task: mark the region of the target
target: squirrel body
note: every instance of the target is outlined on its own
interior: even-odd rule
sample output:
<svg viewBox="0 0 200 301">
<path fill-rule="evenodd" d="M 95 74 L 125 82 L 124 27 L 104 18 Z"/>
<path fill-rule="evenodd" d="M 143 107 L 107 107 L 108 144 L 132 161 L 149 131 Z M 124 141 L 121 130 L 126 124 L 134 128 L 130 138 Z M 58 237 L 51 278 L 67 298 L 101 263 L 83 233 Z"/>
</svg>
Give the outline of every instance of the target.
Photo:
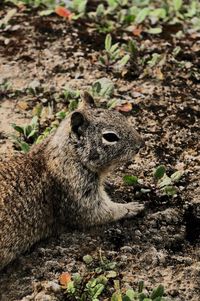
<svg viewBox="0 0 200 301">
<path fill-rule="evenodd" d="M 14 157 L 7 162 L 0 162 L 0 270 L 19 255 L 29 249 L 34 243 L 51 235 L 64 225 L 69 225 L 85 227 L 112 222 L 120 219 L 137 215 L 144 207 L 136 202 L 124 204 L 112 202 L 104 189 L 104 179 L 108 172 L 120 163 L 131 159 L 143 144 L 142 140 L 138 133 L 132 128 L 125 117 L 119 113 L 102 109 L 93 108 L 93 98 L 85 92 L 83 99 L 83 106 L 70 114 L 66 119 L 62 121 L 57 130 L 40 144 L 35 146 L 28 154 Z"/>
</svg>

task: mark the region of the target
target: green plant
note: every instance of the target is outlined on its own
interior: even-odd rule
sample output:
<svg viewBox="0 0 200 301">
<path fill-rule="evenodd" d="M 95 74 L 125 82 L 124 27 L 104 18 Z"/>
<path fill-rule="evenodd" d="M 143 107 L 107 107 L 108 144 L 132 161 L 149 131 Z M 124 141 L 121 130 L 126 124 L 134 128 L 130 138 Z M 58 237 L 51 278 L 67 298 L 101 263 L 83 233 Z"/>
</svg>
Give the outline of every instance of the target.
<svg viewBox="0 0 200 301">
<path fill-rule="evenodd" d="M 68 297 L 72 298 L 72 300 L 89 301 L 98 301 L 100 296 L 106 288 L 107 282 L 108 284 L 109 279 L 117 277 L 117 273 L 110 268 L 116 268 L 116 263 L 108 261 L 107 258 L 103 257 L 100 249 L 99 254 L 99 259 L 96 263 L 91 255 L 86 255 L 82 258 L 87 267 L 87 271 L 85 275 L 81 276 L 79 273 L 72 274 L 70 281 L 68 281 L 64 287 L 66 289 L 66 293 Z"/>
<path fill-rule="evenodd" d="M 65 291 L 66 293 L 66 300 L 79 301 L 93 301 L 104 300 L 104 296 L 110 295 L 110 299 L 106 298 L 106 300 L 115 301 L 165 301 L 164 294 L 164 287 L 161 285 L 151 291 L 144 289 L 144 282 L 139 280 L 138 287 L 135 289 L 130 288 L 125 290 L 120 283 L 120 276 L 117 271 L 118 267 L 116 262 L 108 260 L 102 253 L 101 248 L 99 251 L 99 256 L 98 260 L 94 259 L 91 255 L 84 255 L 83 260 L 86 265 L 86 270 L 84 274 L 75 273 L 71 275 L 66 272 L 62 273 L 60 277 L 60 283 Z"/>
<path fill-rule="evenodd" d="M 166 173 L 166 169 L 164 165 L 159 165 L 154 171 L 154 177 L 156 181 L 156 184 L 159 190 L 163 193 L 167 195 L 173 196 L 174 195 L 178 192 L 177 191 L 176 183 L 179 181 L 183 174 L 183 171 L 178 171 L 174 172 L 171 176 L 168 176 Z"/>
<path fill-rule="evenodd" d="M 68 107 L 69 111 L 72 111 L 76 109 L 78 105 L 78 103 L 80 99 L 80 91 L 78 90 L 71 89 L 67 87 L 61 92 L 61 93 L 60 97 L 65 100 L 68 104 Z"/>
<path fill-rule="evenodd" d="M 67 296 L 72 298 L 72 300 L 89 301 L 96 301 L 100 300 L 98 298 L 102 293 L 105 288 L 107 281 L 108 280 L 104 277 L 100 276 L 91 278 L 87 281 L 84 280 L 84 277 L 82 277 L 77 273 L 72 275 L 72 280 L 67 283 L 66 292 Z"/>
<path fill-rule="evenodd" d="M 31 143 L 32 144 L 33 144 L 38 136 L 39 132 L 39 128 L 38 117 L 36 116 L 34 117 L 33 117 L 30 123 L 31 124 L 19 126 L 13 123 L 12 126 L 19 135 L 20 136 L 14 135 L 12 135 L 13 143 L 14 141 L 15 146 L 25 153 L 29 151 Z"/>
<path fill-rule="evenodd" d="M 76 99 L 80 97 L 80 91 L 78 90 L 71 89 L 67 87 L 62 91 L 62 92 L 66 100 L 72 99 Z"/>
<path fill-rule="evenodd" d="M 179 181 L 183 174 L 183 173 L 184 172 L 179 170 L 173 173 L 169 177 L 166 173 L 166 167 L 163 165 L 161 165 L 154 169 L 153 173 L 154 181 L 155 181 L 154 185 L 154 187 L 156 183 L 156 189 L 153 187 L 147 187 L 143 186 L 143 181 L 139 179 L 136 176 L 132 175 L 124 175 L 123 180 L 124 184 L 130 186 L 134 186 L 138 189 L 136 193 L 138 194 L 142 193 L 142 194 L 146 193 L 145 194 L 155 190 L 158 192 L 160 192 L 165 195 L 172 196 L 176 195 L 178 191 L 176 184 Z"/>
<path fill-rule="evenodd" d="M 199 28 L 198 22 L 200 14 L 200 4 L 198 0 L 191 0 L 187 1 L 179 0 L 167 0 L 163 1 L 143 0 L 144 1 L 134 0 L 130 1 L 124 0 L 107 0 L 107 4 L 98 4 L 96 11 L 88 13 L 89 18 L 92 18 L 98 31 L 106 33 L 111 32 L 119 29 L 121 31 L 132 31 L 133 28 L 136 28 L 142 24 L 142 32 L 146 32 L 150 34 L 160 34 L 162 31 L 162 25 L 167 23 L 170 24 L 182 23 L 183 26 L 188 25 L 191 27 L 197 26 Z"/>
<path fill-rule="evenodd" d="M 41 6 L 50 7 L 54 7 L 56 2 L 54 1 L 56 0 L 6 0 L 6 2 L 10 2 L 16 5 L 20 4 L 20 3 L 22 4 L 23 2 L 24 5 L 32 7 L 37 8 Z"/>
<path fill-rule="evenodd" d="M 138 184 L 138 180 L 137 176 L 129 175 L 125 175 L 123 178 L 123 180 L 126 185 L 130 185 L 130 186 Z"/>
<path fill-rule="evenodd" d="M 69 11 L 73 12 L 72 19 L 75 20 L 79 19 L 79 18 L 84 16 L 86 11 L 87 2 L 89 2 L 86 0 L 73 0 L 69 1 L 60 1 L 60 5 L 64 4 L 64 6 L 66 6 L 71 10 Z"/>
<path fill-rule="evenodd" d="M 93 96 L 108 98 L 109 98 L 113 95 L 114 89 L 114 84 L 110 79 L 106 78 L 101 78 L 97 80 L 92 84 L 91 92 Z"/>
<path fill-rule="evenodd" d="M 112 44 L 112 36 L 109 34 L 107 34 L 105 40 L 105 47 L 104 54 L 101 56 L 99 58 L 100 63 L 107 68 L 112 68 L 118 71 L 119 71 L 124 67 L 127 65 L 131 58 L 135 55 L 136 51 L 136 45 L 133 40 L 129 40 L 128 45 L 119 45 L 119 43 Z"/>
<path fill-rule="evenodd" d="M 118 280 L 115 280 L 114 284 L 115 288 L 115 292 L 112 294 L 111 301 L 165 301 L 165 298 L 163 297 L 164 293 L 164 287 L 161 285 L 160 285 L 155 289 L 151 292 L 144 291 L 144 282 L 142 281 L 140 281 L 138 285 L 138 289 L 134 290 L 133 289 L 129 289 L 124 293 L 123 294 L 120 288 L 120 285 Z"/>
<path fill-rule="evenodd" d="M 105 8 L 105 5 L 101 3 L 97 6 L 96 11 L 92 11 L 88 12 L 88 15 L 89 19 L 93 21 L 96 30 L 101 33 L 108 33 L 114 30 L 115 26 L 115 22 L 109 18 L 109 10 Z"/>
<path fill-rule="evenodd" d="M 10 89 L 11 91 L 12 85 L 9 81 L 8 79 L 2 79 L 0 82 L 0 95 L 1 93 L 3 94 L 9 91 Z"/>
<path fill-rule="evenodd" d="M 40 15 L 47 15 L 51 14 L 56 11 L 55 10 L 56 7 L 61 7 L 68 8 L 71 10 L 68 12 L 73 12 L 72 18 L 75 20 L 85 15 L 87 0 L 70 0 L 72 1 L 64 0 L 15 0 L 6 0 L 6 2 L 10 2 L 16 5 L 23 4 L 28 7 L 31 8 L 41 8 L 45 9 L 40 12 Z"/>
<path fill-rule="evenodd" d="M 12 126 L 17 133 L 18 134 L 13 134 L 11 137 L 14 144 L 16 148 L 25 153 L 26 153 L 30 150 L 30 146 L 35 143 L 35 144 L 39 144 L 40 143 L 50 134 L 55 131 L 59 124 L 66 116 L 67 112 L 65 111 L 60 111 L 56 113 L 56 120 L 55 120 L 47 127 L 41 133 L 39 123 L 39 119 L 41 112 L 40 108 L 38 108 L 36 112 L 38 116 L 34 116 L 31 121 L 30 124 L 20 126 L 13 123 Z"/>
</svg>

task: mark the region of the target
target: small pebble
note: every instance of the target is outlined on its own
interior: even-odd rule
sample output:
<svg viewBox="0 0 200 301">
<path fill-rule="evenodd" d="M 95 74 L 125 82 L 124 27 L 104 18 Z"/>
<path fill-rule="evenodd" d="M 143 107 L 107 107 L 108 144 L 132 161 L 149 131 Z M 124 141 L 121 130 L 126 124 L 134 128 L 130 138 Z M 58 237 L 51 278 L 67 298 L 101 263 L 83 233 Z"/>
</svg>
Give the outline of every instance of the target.
<svg viewBox="0 0 200 301">
<path fill-rule="evenodd" d="M 123 248 L 122 246 L 120 250 L 123 252 L 130 252 L 131 254 L 132 250 L 132 247 L 128 246 L 123 246 Z"/>
</svg>

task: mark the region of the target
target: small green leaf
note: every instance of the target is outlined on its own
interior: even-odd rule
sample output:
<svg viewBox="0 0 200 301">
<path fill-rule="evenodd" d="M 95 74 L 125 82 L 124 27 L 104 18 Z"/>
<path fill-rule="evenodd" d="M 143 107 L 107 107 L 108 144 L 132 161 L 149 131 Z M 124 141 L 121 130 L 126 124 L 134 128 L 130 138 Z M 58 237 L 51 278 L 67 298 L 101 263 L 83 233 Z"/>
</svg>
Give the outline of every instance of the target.
<svg viewBox="0 0 200 301">
<path fill-rule="evenodd" d="M 119 68 L 123 67 L 127 64 L 130 59 L 130 55 L 128 54 L 126 55 L 122 58 L 122 59 L 118 61 L 117 66 Z"/>
<path fill-rule="evenodd" d="M 72 101 L 71 99 L 68 106 L 68 110 L 71 112 L 75 110 L 76 108 L 77 110 L 78 105 L 78 101 L 76 99 L 72 99 Z"/>
<path fill-rule="evenodd" d="M 73 280 L 75 284 L 80 284 L 82 280 L 82 278 L 80 274 L 78 273 L 74 273 L 72 276 Z"/>
<path fill-rule="evenodd" d="M 154 289 L 150 297 L 152 300 L 153 300 L 158 297 L 162 297 L 164 293 L 164 289 L 163 285 L 160 284 L 156 289 Z"/>
<path fill-rule="evenodd" d="M 100 283 L 106 285 L 108 281 L 107 277 L 103 275 L 99 275 L 101 276 L 98 276 L 97 281 L 97 283 Z"/>
<path fill-rule="evenodd" d="M 56 113 L 56 117 L 61 120 L 63 120 L 66 116 L 66 112 L 64 111 L 58 111 L 60 112 Z"/>
<path fill-rule="evenodd" d="M 32 137 L 37 133 L 36 129 L 33 129 L 29 134 L 27 137 L 27 138 L 31 138 Z"/>
<path fill-rule="evenodd" d="M 180 52 L 181 50 L 181 47 L 180 46 L 176 46 L 173 51 L 172 54 L 175 58 Z"/>
<path fill-rule="evenodd" d="M 166 301 L 161 297 L 162 296 L 158 297 L 152 300 L 154 301 Z M 151 301 L 152 299 L 149 300 Z"/>
<path fill-rule="evenodd" d="M 29 152 L 30 148 L 30 146 L 25 142 L 20 142 L 20 146 L 22 151 L 25 153 Z"/>
<path fill-rule="evenodd" d="M 150 67 L 153 67 L 160 61 L 161 55 L 157 53 L 153 53 L 151 59 L 147 62 Z"/>
<path fill-rule="evenodd" d="M 144 301 L 145 298 L 147 298 L 146 293 L 145 295 L 142 291 L 142 293 L 139 293 L 138 296 L 138 300 L 140 301 Z M 152 300 L 151 299 L 151 301 L 152 301 Z"/>
<path fill-rule="evenodd" d="M 116 0 L 107 0 L 109 6 L 113 8 L 116 8 L 118 5 L 118 1 Z"/>
<path fill-rule="evenodd" d="M 31 125 L 27 125 L 25 126 L 24 127 L 24 137 L 29 137 L 27 136 L 31 133 L 32 129 L 32 126 Z"/>
<path fill-rule="evenodd" d="M 89 264 L 94 261 L 93 260 L 92 256 L 88 255 L 84 255 L 86 256 L 83 256 L 83 261 L 87 264 Z"/>
<path fill-rule="evenodd" d="M 173 195 L 177 194 L 177 188 L 175 186 L 169 185 L 170 186 L 166 186 L 162 189 L 165 193 L 166 194 L 170 196 L 174 196 Z"/>
<path fill-rule="evenodd" d="M 125 184 L 130 186 L 138 184 L 138 180 L 137 176 L 129 175 L 125 175 L 123 178 L 123 180 Z"/>
<path fill-rule="evenodd" d="M 111 48 L 112 44 L 112 38 L 110 34 L 107 34 L 105 40 L 105 47 L 106 51 L 108 51 L 109 52 Z"/>
<path fill-rule="evenodd" d="M 99 79 L 93 83 L 92 88 L 93 93 L 98 95 L 99 96 L 105 97 L 107 98 L 111 97 L 114 91 L 114 85 L 112 81 L 110 79 L 106 78 L 102 78 L 100 79 Z"/>
<path fill-rule="evenodd" d="M 129 297 L 125 295 L 126 296 L 122 296 L 122 301 L 131 301 L 133 300 L 129 298 Z"/>
<path fill-rule="evenodd" d="M 39 135 L 35 142 L 37 144 L 41 143 L 53 130 L 56 130 L 51 128 L 52 127 L 47 127 L 41 135 Z"/>
<path fill-rule="evenodd" d="M 38 116 L 34 116 L 31 121 L 30 125 L 34 126 L 38 125 Z"/>
<path fill-rule="evenodd" d="M 142 292 L 144 288 L 144 281 L 140 280 L 142 281 L 139 281 L 138 286 L 138 292 L 141 293 L 142 293 Z"/>
<path fill-rule="evenodd" d="M 155 9 L 150 12 L 150 16 L 152 16 L 163 19 L 166 17 L 167 13 L 166 9 L 162 8 L 159 8 Z"/>
<path fill-rule="evenodd" d="M 76 289 L 74 285 L 74 281 L 69 281 L 67 284 L 67 292 L 72 293 L 70 294 L 74 294 L 76 291 Z"/>
<path fill-rule="evenodd" d="M 170 178 L 171 178 L 172 181 L 175 182 L 179 181 L 183 174 L 183 171 L 177 171 L 173 173 Z"/>
<path fill-rule="evenodd" d="M 108 273 L 106 275 L 107 278 L 116 278 L 117 277 L 117 273 L 116 272 L 112 270 L 113 271 L 108 271 Z"/>
<path fill-rule="evenodd" d="M 146 18 L 148 15 L 150 11 L 150 9 L 146 7 L 147 8 L 142 8 L 144 9 L 140 10 L 135 19 L 135 23 L 139 24 L 143 22 Z"/>
<path fill-rule="evenodd" d="M 162 178 L 166 172 L 165 166 L 163 165 L 161 165 L 159 166 L 155 169 L 153 174 L 154 176 L 157 180 Z"/>
<path fill-rule="evenodd" d="M 132 289 L 128 289 L 126 292 L 126 296 L 129 297 L 130 300 L 134 300 L 137 296 L 137 293 Z"/>
<path fill-rule="evenodd" d="M 103 284 L 99 283 L 100 284 L 96 284 L 95 289 L 95 295 L 94 293 L 93 298 L 95 298 L 95 299 L 99 296 L 100 296 L 105 287 Z"/>
<path fill-rule="evenodd" d="M 17 125 L 13 123 L 13 124 L 10 125 L 18 132 L 22 134 L 24 134 L 24 132 L 23 127 L 17 126 Z"/>
<path fill-rule="evenodd" d="M 105 65 L 106 61 L 104 57 L 102 55 L 101 57 L 100 55 L 99 60 L 102 65 Z"/>
<path fill-rule="evenodd" d="M 94 82 L 94 84 L 92 86 L 92 90 L 94 94 L 100 94 L 101 88 L 101 83 L 98 81 Z"/>
<path fill-rule="evenodd" d="M 112 45 L 111 49 L 110 47 L 110 52 L 113 53 L 116 51 L 119 46 L 119 43 L 114 43 L 116 44 Z"/>
<path fill-rule="evenodd" d="M 108 262 L 106 265 L 106 268 L 112 270 L 110 269 L 115 269 L 117 265 L 118 264 L 114 261 L 110 261 L 112 262 Z"/>
<path fill-rule="evenodd" d="M 103 269 L 101 267 L 97 267 L 95 270 L 96 273 L 98 274 L 102 273 Z"/>
<path fill-rule="evenodd" d="M 197 9 L 197 1 L 193 0 L 190 7 L 188 8 L 188 12 L 184 15 L 187 17 L 192 17 L 196 15 L 198 7 Z"/>
<path fill-rule="evenodd" d="M 182 0 L 173 0 L 173 5 L 175 10 L 178 11 L 179 11 L 182 6 L 183 2 Z"/>
<path fill-rule="evenodd" d="M 122 301 L 122 296 L 121 292 L 117 292 L 113 293 L 112 298 L 111 296 L 111 301 Z"/>
<path fill-rule="evenodd" d="M 47 10 L 40 11 L 39 14 L 41 16 L 48 16 L 55 12 L 55 10 L 51 9 L 45 9 Z"/>
<path fill-rule="evenodd" d="M 128 48 L 131 55 L 131 56 L 135 56 L 137 52 L 137 46 L 136 42 L 132 39 L 131 38 L 128 42 Z"/>
<path fill-rule="evenodd" d="M 158 27 L 156 28 L 150 28 L 147 32 L 151 34 L 160 34 L 162 32 L 162 28 Z"/>
<path fill-rule="evenodd" d="M 172 181 L 170 177 L 168 177 L 165 173 L 164 175 L 161 179 L 161 181 L 160 181 L 158 186 L 161 188 L 165 186 L 171 185 L 172 183 Z"/>
<path fill-rule="evenodd" d="M 97 7 L 96 12 L 96 16 L 99 17 L 103 16 L 103 15 L 105 12 L 105 8 L 103 4 L 99 4 Z"/>
</svg>

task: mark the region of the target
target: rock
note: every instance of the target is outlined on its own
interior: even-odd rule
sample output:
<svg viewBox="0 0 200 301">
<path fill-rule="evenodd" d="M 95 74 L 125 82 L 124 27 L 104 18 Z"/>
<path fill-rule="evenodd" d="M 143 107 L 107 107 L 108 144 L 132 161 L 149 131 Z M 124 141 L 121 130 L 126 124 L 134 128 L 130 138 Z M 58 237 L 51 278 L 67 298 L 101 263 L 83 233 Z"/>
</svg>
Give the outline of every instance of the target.
<svg viewBox="0 0 200 301">
<path fill-rule="evenodd" d="M 55 292 L 56 293 L 60 291 L 61 291 L 61 286 L 57 283 L 53 281 L 47 281 L 45 285 L 43 286 L 47 289 L 46 290 Z"/>
<path fill-rule="evenodd" d="M 120 250 L 123 252 L 130 252 L 131 254 L 132 250 L 132 247 L 128 246 L 123 246 L 123 248 L 122 246 Z"/>
<path fill-rule="evenodd" d="M 46 293 L 42 291 L 36 295 L 34 300 L 37 301 L 57 301 L 57 298 L 53 296 L 49 295 L 46 294 Z"/>
</svg>

